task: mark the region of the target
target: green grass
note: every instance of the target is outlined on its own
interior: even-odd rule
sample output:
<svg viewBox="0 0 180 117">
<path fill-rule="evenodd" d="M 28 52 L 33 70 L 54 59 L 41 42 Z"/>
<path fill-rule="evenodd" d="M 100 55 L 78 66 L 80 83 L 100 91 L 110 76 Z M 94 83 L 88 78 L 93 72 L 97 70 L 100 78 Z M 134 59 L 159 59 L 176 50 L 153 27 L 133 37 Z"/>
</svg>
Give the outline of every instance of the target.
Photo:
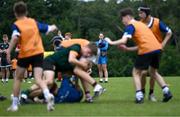
<svg viewBox="0 0 180 117">
<path fill-rule="evenodd" d="M 180 87 L 179 85 L 180 81 L 180 77 L 166 77 L 166 81 L 170 84 L 169 85 L 174 97 L 171 101 L 167 103 L 163 103 L 161 102 L 162 98 L 162 94 L 161 90 L 157 84 L 156 85 L 155 90 L 155 94 L 158 100 L 159 101 L 154 103 L 147 100 L 147 94 L 144 104 L 135 104 L 134 101 L 134 89 L 133 85 L 132 80 L 131 78 L 119 77 L 117 78 L 110 78 L 109 83 L 103 85 L 107 88 L 107 92 L 104 94 L 97 100 L 92 104 L 83 103 L 65 104 L 57 104 L 56 107 L 55 111 L 51 112 L 47 112 L 46 109 L 46 105 L 38 104 L 24 105 L 20 106 L 20 110 L 17 112 L 7 112 L 6 109 L 10 104 L 11 103 L 10 99 L 6 100 L 7 101 L 0 102 L 0 116 L 132 116 L 130 115 L 137 116 L 175 116 L 180 116 Z M 10 95 L 12 91 L 12 81 L 11 81 L 6 85 L 0 85 L 0 92 L 4 95 L 8 97 L 10 97 Z M 23 83 L 22 85 L 24 88 L 30 85 L 31 84 Z M 149 91 L 147 90 L 146 90 L 147 93 Z M 148 89 L 148 85 L 147 88 Z"/>
</svg>

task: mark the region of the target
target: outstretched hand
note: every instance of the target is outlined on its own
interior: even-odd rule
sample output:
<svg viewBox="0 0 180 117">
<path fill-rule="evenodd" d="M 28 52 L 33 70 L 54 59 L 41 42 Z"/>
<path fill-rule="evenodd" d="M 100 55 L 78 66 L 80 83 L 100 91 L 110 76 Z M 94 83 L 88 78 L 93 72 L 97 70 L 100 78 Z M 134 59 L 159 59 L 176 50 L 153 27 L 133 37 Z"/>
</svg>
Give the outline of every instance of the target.
<svg viewBox="0 0 180 117">
<path fill-rule="evenodd" d="M 111 43 L 111 39 L 107 37 L 104 39 L 109 43 Z"/>
<path fill-rule="evenodd" d="M 121 44 L 117 46 L 119 47 L 118 48 L 124 51 L 127 51 L 127 46 L 125 44 Z"/>
</svg>

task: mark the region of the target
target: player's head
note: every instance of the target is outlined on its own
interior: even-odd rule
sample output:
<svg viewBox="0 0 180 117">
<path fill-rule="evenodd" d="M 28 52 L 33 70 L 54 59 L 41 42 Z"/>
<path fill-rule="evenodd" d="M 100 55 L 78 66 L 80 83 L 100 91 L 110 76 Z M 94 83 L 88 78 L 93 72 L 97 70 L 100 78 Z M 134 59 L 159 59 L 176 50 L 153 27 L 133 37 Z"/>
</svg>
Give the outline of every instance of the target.
<svg viewBox="0 0 180 117">
<path fill-rule="evenodd" d="M 122 22 L 124 25 L 128 25 L 129 21 L 131 21 L 133 18 L 133 12 L 131 8 L 125 8 L 120 11 L 120 16 L 122 20 Z"/>
<path fill-rule="evenodd" d="M 104 38 L 104 34 L 103 33 L 99 33 L 99 39 L 103 39 Z"/>
<path fill-rule="evenodd" d="M 94 55 L 96 56 L 97 54 L 97 47 L 96 43 L 91 42 L 91 44 L 90 42 L 87 46 L 83 46 L 81 52 L 82 56 L 85 57 L 90 57 Z"/>
<path fill-rule="evenodd" d="M 26 3 L 25 3 L 22 1 L 18 2 L 17 1 L 14 5 L 13 10 L 16 17 L 16 18 L 20 17 L 27 16 L 28 10 L 27 12 L 27 7 Z"/>
<path fill-rule="evenodd" d="M 3 34 L 3 41 L 6 42 L 8 41 L 8 35 L 7 34 Z"/>
<path fill-rule="evenodd" d="M 59 36 L 54 36 L 51 41 L 54 47 L 56 47 L 60 46 L 60 44 L 63 39 Z"/>
<path fill-rule="evenodd" d="M 68 40 L 72 38 L 72 34 L 70 32 L 66 32 L 68 33 L 65 33 L 65 39 Z"/>
<path fill-rule="evenodd" d="M 138 9 L 138 13 L 140 18 L 144 20 L 149 16 L 151 11 L 149 7 L 146 5 L 141 5 Z"/>
</svg>

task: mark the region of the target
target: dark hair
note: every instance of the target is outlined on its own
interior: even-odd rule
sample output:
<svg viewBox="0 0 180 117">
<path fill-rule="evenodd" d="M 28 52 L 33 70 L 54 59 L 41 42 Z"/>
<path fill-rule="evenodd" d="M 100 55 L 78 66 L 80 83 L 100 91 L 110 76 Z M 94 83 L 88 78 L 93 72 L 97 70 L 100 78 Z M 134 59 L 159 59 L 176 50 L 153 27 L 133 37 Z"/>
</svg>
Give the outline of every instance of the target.
<svg viewBox="0 0 180 117">
<path fill-rule="evenodd" d="M 18 16 L 26 16 L 27 14 L 27 7 L 26 3 L 25 3 L 22 1 L 18 2 L 17 1 L 14 5 L 13 9 L 14 13 Z"/>
<path fill-rule="evenodd" d="M 95 42 L 91 42 L 87 45 L 91 50 L 92 54 L 96 56 L 97 54 L 98 47 L 97 46 Z"/>
<path fill-rule="evenodd" d="M 3 34 L 3 37 L 8 37 L 8 35 L 7 34 Z"/>
<path fill-rule="evenodd" d="M 141 5 L 138 9 L 138 11 L 142 11 L 145 12 L 146 16 L 150 15 L 151 11 L 150 7 L 149 7 L 145 4 Z"/>
<path fill-rule="evenodd" d="M 125 8 L 121 10 L 120 11 L 120 16 L 123 17 L 128 15 L 133 16 L 133 12 L 131 8 Z"/>
</svg>

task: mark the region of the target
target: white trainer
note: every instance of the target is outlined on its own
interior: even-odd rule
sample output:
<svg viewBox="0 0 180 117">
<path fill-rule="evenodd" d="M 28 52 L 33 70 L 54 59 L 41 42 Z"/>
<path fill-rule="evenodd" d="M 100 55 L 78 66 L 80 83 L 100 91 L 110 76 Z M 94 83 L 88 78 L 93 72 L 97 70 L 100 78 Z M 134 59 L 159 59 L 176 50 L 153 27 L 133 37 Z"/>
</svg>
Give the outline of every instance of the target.
<svg viewBox="0 0 180 117">
<path fill-rule="evenodd" d="M 18 111 L 18 106 L 13 106 L 11 105 L 8 109 L 7 107 L 7 111 L 14 112 Z"/>
<path fill-rule="evenodd" d="M 55 109 L 54 106 L 54 96 L 51 94 L 50 94 L 47 99 L 47 110 L 49 111 L 53 111 Z"/>
<path fill-rule="evenodd" d="M 153 102 L 157 102 L 157 100 L 154 95 L 155 94 L 151 94 L 150 96 L 149 94 L 149 100 Z"/>
<path fill-rule="evenodd" d="M 102 85 L 97 84 L 94 89 L 94 93 L 93 98 L 94 99 L 98 97 L 106 91 L 106 89 L 101 86 Z"/>
</svg>

